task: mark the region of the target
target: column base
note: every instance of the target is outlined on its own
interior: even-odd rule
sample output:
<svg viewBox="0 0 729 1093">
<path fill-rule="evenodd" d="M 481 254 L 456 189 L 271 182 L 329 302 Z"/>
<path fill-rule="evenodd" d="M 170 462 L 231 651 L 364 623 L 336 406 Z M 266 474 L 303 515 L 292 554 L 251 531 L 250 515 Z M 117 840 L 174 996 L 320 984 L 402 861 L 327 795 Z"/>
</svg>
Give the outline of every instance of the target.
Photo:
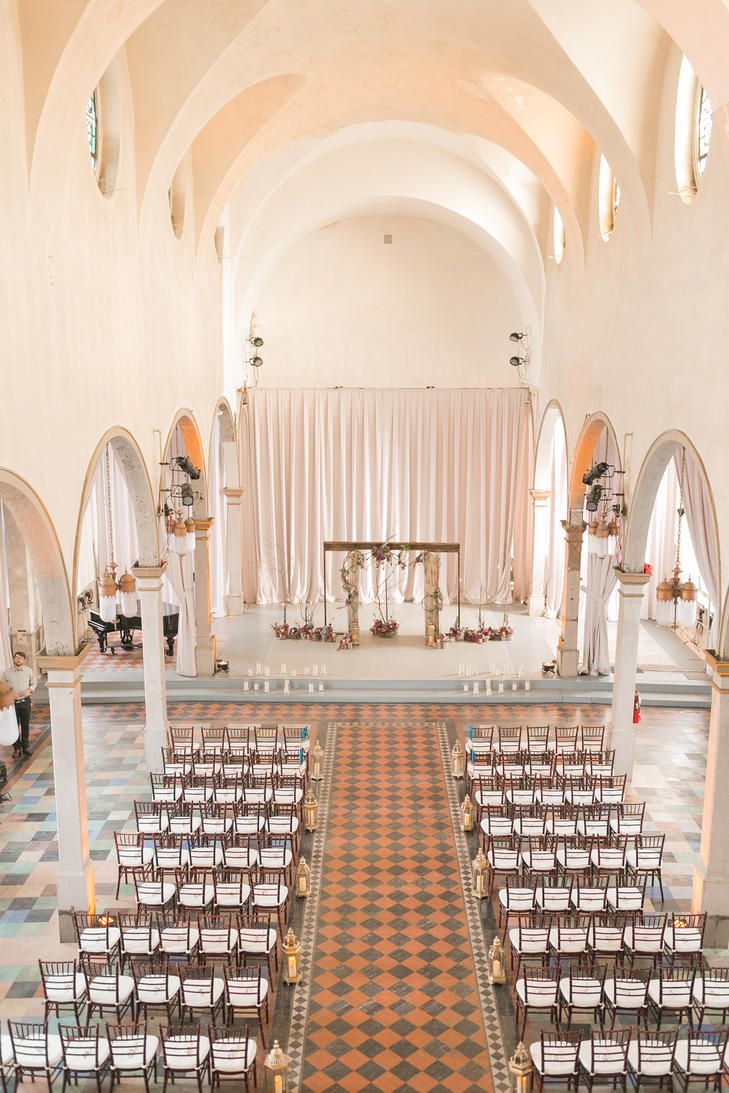
<svg viewBox="0 0 729 1093">
<path fill-rule="evenodd" d="M 216 643 L 214 637 L 206 638 L 200 638 L 198 635 L 195 651 L 195 663 L 198 676 L 205 677 L 212 677 L 214 674 L 214 670 L 216 655 Z"/>
<path fill-rule="evenodd" d="M 579 672 L 579 650 L 563 647 L 558 649 L 557 654 L 557 665 L 558 673 L 561 678 L 567 678 L 574 679 L 578 678 Z"/>
<path fill-rule="evenodd" d="M 146 724 L 144 731 L 145 762 L 150 772 L 159 772 L 163 771 L 162 748 L 166 747 L 168 742 L 168 734 L 167 727 L 157 726 Z"/>
<path fill-rule="evenodd" d="M 242 614 L 242 609 L 243 603 L 242 594 L 232 594 L 224 596 L 226 616 L 234 616 Z"/>
<path fill-rule="evenodd" d="M 57 903 L 59 911 L 59 932 L 61 941 L 76 941 L 72 911 L 94 913 L 96 909 L 95 885 L 93 864 L 90 860 L 80 872 L 59 872 L 56 885 L 57 891 Z"/>
<path fill-rule="evenodd" d="M 610 745 L 615 751 L 614 774 L 626 774 L 629 780 L 632 780 L 634 756 L 635 742 L 637 726 L 631 722 L 626 726 L 618 726 L 611 722 L 608 734 Z"/>
<path fill-rule="evenodd" d="M 694 870 L 691 908 L 694 913 L 706 912 L 708 917 L 704 943 L 708 948 L 729 948 L 729 876 L 706 875 L 700 863 Z"/>
</svg>

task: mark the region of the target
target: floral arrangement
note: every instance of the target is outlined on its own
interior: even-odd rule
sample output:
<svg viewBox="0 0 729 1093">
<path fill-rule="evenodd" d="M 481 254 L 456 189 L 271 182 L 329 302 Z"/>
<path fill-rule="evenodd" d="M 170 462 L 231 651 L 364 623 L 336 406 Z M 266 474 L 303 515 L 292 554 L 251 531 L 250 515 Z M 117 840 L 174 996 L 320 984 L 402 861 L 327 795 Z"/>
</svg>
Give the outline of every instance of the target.
<svg viewBox="0 0 729 1093">
<path fill-rule="evenodd" d="M 338 646 L 338 650 L 344 650 L 352 648 L 354 645 L 354 641 L 352 635 L 349 633 L 345 633 L 341 638 Z"/>
<path fill-rule="evenodd" d="M 80 611 L 84 611 L 91 607 L 94 601 L 94 596 L 93 591 L 89 588 L 87 588 L 78 595 L 77 600 Z"/>
<path fill-rule="evenodd" d="M 308 640 L 330 642 L 336 641 L 336 635 L 331 625 L 316 627 L 308 621 L 300 626 L 290 625 L 285 622 L 271 624 L 273 631 L 280 640 Z"/>
<path fill-rule="evenodd" d="M 386 542 L 373 548 L 371 554 L 375 564 L 379 566 L 385 563 L 397 564 L 399 568 L 405 569 L 407 564 L 403 556 L 407 552 L 406 548 Z"/>
<path fill-rule="evenodd" d="M 315 627 L 308 636 L 310 640 L 328 642 L 333 642 L 337 639 L 333 628 L 331 624 L 327 624 L 327 626 Z"/>
<path fill-rule="evenodd" d="M 503 617 L 502 625 L 496 628 L 492 628 L 489 635 L 489 640 L 497 641 L 498 640 L 509 640 L 513 634 L 513 629 L 509 624 L 508 612 L 505 611 Z"/>
<path fill-rule="evenodd" d="M 464 628 L 462 632 L 462 638 L 464 642 L 475 643 L 481 643 L 485 641 L 491 640 L 491 636 L 492 632 L 490 628 L 486 626 L 479 626 L 475 628 Z"/>
<path fill-rule="evenodd" d="M 455 640 L 459 640 L 463 632 L 462 628 L 458 624 L 454 624 L 448 629 L 447 637 Z"/>
<path fill-rule="evenodd" d="M 399 622 L 391 618 L 385 619 L 380 618 L 375 619 L 370 629 L 371 633 L 375 636 L 384 637 L 388 638 L 394 636 L 397 632 L 399 628 Z"/>
</svg>

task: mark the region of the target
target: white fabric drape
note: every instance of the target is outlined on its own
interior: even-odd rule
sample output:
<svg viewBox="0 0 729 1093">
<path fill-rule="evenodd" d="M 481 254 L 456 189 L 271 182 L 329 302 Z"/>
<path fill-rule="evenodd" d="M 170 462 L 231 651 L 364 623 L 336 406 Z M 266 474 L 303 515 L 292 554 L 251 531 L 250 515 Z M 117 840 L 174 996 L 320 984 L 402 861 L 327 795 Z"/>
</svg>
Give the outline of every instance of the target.
<svg viewBox="0 0 729 1093">
<path fill-rule="evenodd" d="M 216 415 L 213 433 L 208 481 L 209 508 L 213 521 L 210 531 L 210 593 L 212 614 L 225 615 L 225 594 L 227 590 L 226 541 L 226 523 L 225 500 L 223 493 L 225 482 L 224 453 L 219 422 Z"/>
<path fill-rule="evenodd" d="M 247 602 L 315 601 L 322 596 L 322 543 L 325 539 L 387 541 L 410 539 L 460 542 L 463 600 L 508 603 L 511 599 L 511 579 L 520 592 L 528 586 L 522 543 L 516 543 L 516 529 L 527 526 L 522 511 L 527 506 L 532 467 L 530 408 L 525 390 L 251 390 L 243 420 L 242 453 L 244 482 L 244 596 Z M 394 600 L 422 596 L 422 566 L 393 573 L 391 593 Z M 443 596 L 453 601 L 457 590 L 456 558 L 451 554 L 441 567 Z M 327 597 L 342 597 L 339 569 L 344 556 L 329 557 Z M 366 570 L 361 576 L 362 600 L 371 599 L 378 575 Z"/>
<path fill-rule="evenodd" d="M 714 648 L 718 620 L 720 600 L 719 574 L 714 516 L 709 497 L 699 467 L 687 451 L 685 461 L 684 486 L 684 505 L 686 516 L 686 521 L 699 571 L 694 575 L 682 564 L 684 580 L 690 576 L 698 585 L 703 580 L 714 615 L 714 631 L 708 636 L 707 647 Z M 677 454 L 675 458 L 679 474 L 681 455 Z"/>
<path fill-rule="evenodd" d="M 79 550 L 79 560 L 77 576 L 77 592 L 94 583 L 103 572 L 109 561 L 109 551 L 106 510 L 105 459 L 103 451 L 94 470 L 92 485 L 82 523 Z M 110 489 L 115 559 L 118 565 L 117 576 L 130 569 L 138 558 L 138 543 L 135 512 L 129 491 L 121 467 L 110 448 Z"/>
<path fill-rule="evenodd" d="M 167 560 L 167 574 L 179 605 L 179 616 L 176 663 L 176 670 L 179 675 L 193 677 L 197 675 L 195 660 L 196 630 L 195 623 L 194 581 L 192 556 L 187 554 L 181 555 L 170 551 Z"/>
<path fill-rule="evenodd" d="M 550 493 L 548 535 L 545 563 L 545 615 L 550 618 L 555 618 L 560 613 L 563 591 L 565 560 L 565 535 L 561 521 L 567 518 L 567 457 L 564 431 L 559 423 L 553 434 L 549 467 L 549 487 Z"/>
<path fill-rule="evenodd" d="M 4 506 L 0 503 L 0 674 L 7 670 L 12 664 L 12 654 L 10 642 L 10 630 L 11 624 L 9 608 L 9 587 L 7 561 L 7 546 L 5 528 L 5 515 Z"/>
<path fill-rule="evenodd" d="M 641 607 L 641 618 L 656 620 L 660 615 L 656 593 L 657 585 L 663 580 L 672 576 L 675 559 L 677 524 L 677 512 L 679 505 L 679 481 L 674 462 L 669 461 L 657 492 L 648 532 L 645 557 L 647 562 L 652 565 L 653 571 L 646 586 Z M 672 606 L 667 615 L 666 621 L 672 620 Z"/>
<path fill-rule="evenodd" d="M 615 567 L 617 559 L 611 553 L 603 557 L 590 552 L 587 563 L 587 577 L 585 593 L 585 603 L 583 673 L 593 675 L 608 675 L 611 667 L 608 644 L 607 623 L 607 606 L 617 582 Z"/>
</svg>

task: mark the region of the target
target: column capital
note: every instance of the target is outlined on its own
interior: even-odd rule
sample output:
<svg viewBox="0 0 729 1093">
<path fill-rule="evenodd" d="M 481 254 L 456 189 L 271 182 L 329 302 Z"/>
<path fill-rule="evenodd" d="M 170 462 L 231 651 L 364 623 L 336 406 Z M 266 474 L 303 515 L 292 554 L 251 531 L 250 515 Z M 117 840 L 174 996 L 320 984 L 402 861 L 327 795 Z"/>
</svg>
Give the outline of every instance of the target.
<svg viewBox="0 0 729 1093">
<path fill-rule="evenodd" d="M 47 687 L 73 685 L 79 678 L 83 663 L 90 649 L 90 645 L 81 645 L 77 654 L 67 655 L 51 655 L 45 654 L 38 657 L 36 661 L 38 669 L 48 674 Z"/>
<path fill-rule="evenodd" d="M 131 569 L 132 575 L 139 580 L 149 580 L 160 579 L 166 570 L 167 566 L 166 560 L 162 560 L 160 565 L 155 567 L 143 566 L 133 566 Z"/>
<path fill-rule="evenodd" d="M 712 688 L 713 688 L 723 695 L 729 694 L 729 660 L 724 659 L 714 652 L 705 651 L 705 656 L 711 679 Z"/>
<path fill-rule="evenodd" d="M 616 574 L 619 586 L 619 594 L 626 596 L 642 596 L 643 588 L 649 581 L 651 575 L 643 572 L 636 572 L 624 571 L 617 567 L 615 567 Z"/>
<path fill-rule="evenodd" d="M 576 523 L 571 523 L 566 520 L 561 520 L 560 522 L 568 542 L 582 541 L 582 537 L 587 527 L 586 521 L 581 520 Z"/>
<path fill-rule="evenodd" d="M 529 491 L 531 499 L 535 505 L 540 504 L 546 504 L 549 500 L 551 496 L 551 491 L 544 489 L 530 489 Z"/>
<path fill-rule="evenodd" d="M 203 538 L 207 537 L 214 522 L 214 517 L 209 516 L 205 518 L 195 518 L 195 533 L 197 538 Z M 198 532 L 202 533 L 198 536 Z"/>
<path fill-rule="evenodd" d="M 227 502 L 232 504 L 239 503 L 244 493 L 244 488 L 224 487 L 222 492 Z"/>
</svg>

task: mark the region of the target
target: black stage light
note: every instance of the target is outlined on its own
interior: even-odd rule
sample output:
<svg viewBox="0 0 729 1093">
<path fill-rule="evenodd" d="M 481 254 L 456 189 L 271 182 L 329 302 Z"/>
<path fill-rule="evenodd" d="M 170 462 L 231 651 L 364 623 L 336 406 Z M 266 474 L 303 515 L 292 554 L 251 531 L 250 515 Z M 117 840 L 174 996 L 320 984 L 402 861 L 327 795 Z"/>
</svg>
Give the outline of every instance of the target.
<svg viewBox="0 0 729 1093">
<path fill-rule="evenodd" d="M 190 479 L 197 480 L 199 479 L 201 473 L 199 468 L 197 468 L 187 456 L 178 456 L 173 461 L 183 473 L 187 474 Z"/>
<path fill-rule="evenodd" d="M 599 483 L 595 483 L 587 494 L 586 505 L 587 510 L 591 512 L 597 511 L 600 499 L 602 495 L 602 488 Z"/>
<path fill-rule="evenodd" d="M 510 340 L 515 343 L 522 341 L 526 337 L 526 333 L 522 332 L 512 332 L 509 336 Z"/>
<path fill-rule="evenodd" d="M 607 462 L 599 462 L 591 467 L 589 471 L 585 472 L 582 479 L 583 484 L 590 486 L 598 479 L 605 475 L 611 467 Z"/>
<path fill-rule="evenodd" d="M 519 367 L 527 364 L 526 358 L 517 356 L 511 356 L 509 363 L 514 367 Z"/>
</svg>

